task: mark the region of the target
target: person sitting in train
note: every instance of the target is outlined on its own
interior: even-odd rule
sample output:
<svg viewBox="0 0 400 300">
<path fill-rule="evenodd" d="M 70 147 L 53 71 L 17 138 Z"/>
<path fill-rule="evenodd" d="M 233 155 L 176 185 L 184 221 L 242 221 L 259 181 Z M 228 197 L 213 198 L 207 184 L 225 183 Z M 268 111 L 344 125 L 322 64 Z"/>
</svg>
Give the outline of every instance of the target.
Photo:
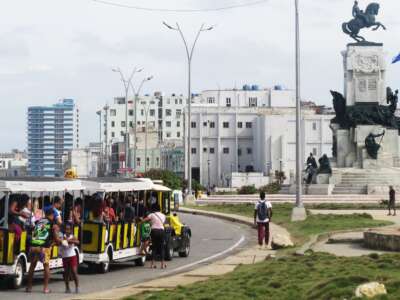
<svg viewBox="0 0 400 300">
<path fill-rule="evenodd" d="M 15 236 L 15 241 L 19 243 L 23 229 L 24 224 L 23 223 L 18 217 L 29 218 L 29 214 L 25 212 L 23 212 L 19 210 L 19 204 L 20 196 L 18 195 L 12 195 L 11 194 L 9 202 L 10 201 L 8 213 L 8 220 L 9 228 L 11 232 L 14 232 Z"/>
<path fill-rule="evenodd" d="M 104 206 L 105 208 L 104 200 L 101 194 L 97 193 L 92 196 L 92 202 L 91 208 L 89 214 L 89 221 L 97 223 L 104 223 Z"/>
<path fill-rule="evenodd" d="M 126 223 L 131 223 L 134 221 L 136 213 L 135 208 L 132 204 L 133 202 L 133 196 L 129 195 L 126 200 L 125 202 L 124 215 L 123 221 Z"/>
<path fill-rule="evenodd" d="M 113 207 L 114 203 L 114 199 L 110 196 L 112 195 L 107 194 L 105 198 L 104 214 L 104 218 L 106 223 L 115 223 L 117 220 L 115 212 Z"/>
</svg>

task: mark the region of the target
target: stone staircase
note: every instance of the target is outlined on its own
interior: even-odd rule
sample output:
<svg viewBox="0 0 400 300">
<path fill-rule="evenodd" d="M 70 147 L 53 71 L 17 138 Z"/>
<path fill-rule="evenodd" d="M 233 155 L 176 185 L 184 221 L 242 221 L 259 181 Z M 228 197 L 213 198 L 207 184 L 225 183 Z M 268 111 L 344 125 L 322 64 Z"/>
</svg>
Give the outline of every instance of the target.
<svg viewBox="0 0 400 300">
<path fill-rule="evenodd" d="M 332 193 L 337 195 L 340 194 L 368 194 L 369 189 L 377 187 L 376 188 L 385 190 L 391 185 L 399 187 L 400 185 L 400 170 L 395 168 L 384 168 L 380 169 L 370 170 L 365 170 L 361 169 L 357 170 L 351 169 L 347 171 L 342 171 L 340 175 L 341 177 L 341 181 L 335 185 Z"/>
</svg>

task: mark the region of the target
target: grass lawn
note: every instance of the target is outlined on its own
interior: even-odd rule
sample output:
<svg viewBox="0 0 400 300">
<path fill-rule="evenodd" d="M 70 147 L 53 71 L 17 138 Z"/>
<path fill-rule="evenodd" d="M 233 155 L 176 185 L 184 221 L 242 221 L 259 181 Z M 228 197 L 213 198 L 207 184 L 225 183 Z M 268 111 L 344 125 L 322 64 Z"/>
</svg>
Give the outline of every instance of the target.
<svg viewBox="0 0 400 300">
<path fill-rule="evenodd" d="M 275 204 L 273 207 L 273 213 L 272 222 L 273 222 L 286 228 L 291 234 L 294 241 L 297 245 L 300 245 L 307 241 L 310 235 L 318 234 L 335 231 L 352 229 L 367 228 L 391 225 L 391 222 L 377 220 L 373 220 L 371 216 L 367 214 L 341 215 L 309 215 L 305 221 L 292 223 L 290 220 L 293 206 L 292 204 Z M 234 214 L 246 216 L 252 218 L 254 213 L 254 205 L 250 204 L 237 204 L 233 205 L 229 204 L 219 205 L 195 206 L 194 208 L 203 210 Z"/>
<path fill-rule="evenodd" d="M 223 276 L 217 277 L 202 283 L 198 283 L 185 287 L 178 287 L 174 290 L 146 293 L 134 297 L 126 298 L 132 300 L 159 300 L 203 300 L 210 299 L 225 300 L 238 299 L 243 300 L 270 299 L 289 300 L 316 299 L 354 299 L 355 288 L 360 284 L 372 281 L 378 281 L 385 284 L 389 295 L 373 299 L 400 299 L 400 255 L 391 255 L 379 256 L 373 255 L 355 258 L 343 258 L 321 253 L 314 253 L 301 257 L 292 256 L 269 260 L 255 265 L 241 266 L 231 273 Z"/>
</svg>

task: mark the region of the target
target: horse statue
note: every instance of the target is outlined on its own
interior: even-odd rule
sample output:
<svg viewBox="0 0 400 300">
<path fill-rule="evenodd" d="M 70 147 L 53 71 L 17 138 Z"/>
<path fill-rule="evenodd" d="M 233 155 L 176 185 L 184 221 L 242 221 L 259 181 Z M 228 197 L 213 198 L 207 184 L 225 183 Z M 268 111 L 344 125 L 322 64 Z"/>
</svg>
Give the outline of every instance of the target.
<svg viewBox="0 0 400 300">
<path fill-rule="evenodd" d="M 347 34 L 357 42 L 362 42 L 366 41 L 365 38 L 359 35 L 360 30 L 364 28 L 369 28 L 375 26 L 373 29 L 375 31 L 381 27 L 386 31 L 386 27 L 381 23 L 376 21 L 376 17 L 379 13 L 380 5 L 374 2 L 369 4 L 366 9 L 365 12 L 359 8 L 357 0 L 355 2 L 353 8 L 353 15 L 354 19 L 353 19 L 347 23 L 343 23 L 342 28 L 344 33 Z"/>
</svg>

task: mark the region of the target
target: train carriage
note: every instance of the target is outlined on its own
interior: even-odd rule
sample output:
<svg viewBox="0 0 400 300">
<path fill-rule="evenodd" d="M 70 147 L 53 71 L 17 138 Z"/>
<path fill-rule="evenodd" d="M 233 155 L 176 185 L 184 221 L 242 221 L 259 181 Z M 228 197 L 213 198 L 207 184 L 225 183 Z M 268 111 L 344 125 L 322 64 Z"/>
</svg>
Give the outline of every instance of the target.
<svg viewBox="0 0 400 300">
<path fill-rule="evenodd" d="M 43 200 L 44 196 L 50 196 L 50 199 L 56 195 L 63 197 L 66 192 L 73 194 L 78 193 L 80 194 L 83 189 L 80 180 L 71 180 L 56 178 L 0 178 L 0 277 L 8 279 L 12 288 L 18 288 L 22 285 L 24 277 L 29 269 L 30 263 L 28 258 L 29 244 L 29 232 L 23 228 L 19 241 L 16 238 L 16 234 L 9 227 L 8 214 L 11 196 L 27 194 L 31 199 L 35 197 Z M 51 251 L 50 270 L 62 270 L 62 260 L 59 256 L 59 250 L 57 246 L 53 246 Z M 75 247 L 76 254 L 80 263 L 83 261 L 83 256 L 79 247 Z M 43 271 L 43 265 L 39 262 L 36 267 L 35 272 Z M 79 239 L 79 225 L 74 227 L 74 233 Z M 43 209 L 44 204 L 42 201 L 41 205 Z"/>
</svg>

